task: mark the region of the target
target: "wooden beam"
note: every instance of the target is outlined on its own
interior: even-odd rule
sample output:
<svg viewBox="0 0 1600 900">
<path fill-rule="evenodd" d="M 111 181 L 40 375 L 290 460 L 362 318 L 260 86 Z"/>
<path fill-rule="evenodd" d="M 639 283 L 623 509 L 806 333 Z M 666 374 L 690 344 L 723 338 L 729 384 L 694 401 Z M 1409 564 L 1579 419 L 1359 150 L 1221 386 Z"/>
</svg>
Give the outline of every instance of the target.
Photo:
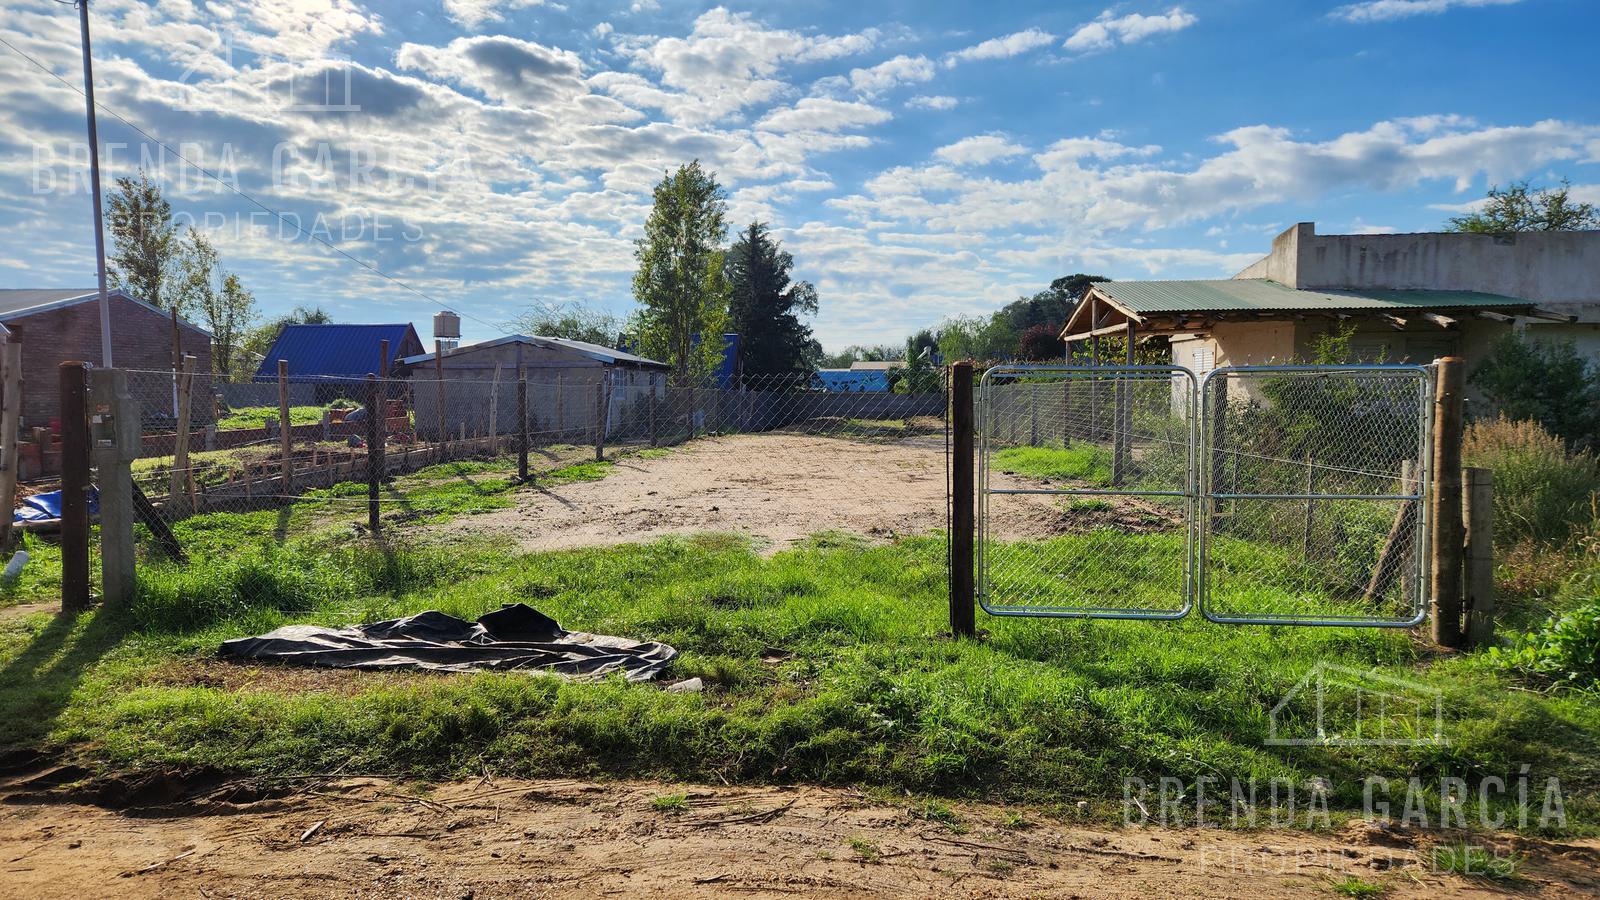
<svg viewBox="0 0 1600 900">
<path fill-rule="evenodd" d="M 1402 317 L 1390 314 L 1380 314 L 1380 318 L 1386 321 L 1393 329 L 1398 331 L 1404 329 L 1408 320 Z"/>
<path fill-rule="evenodd" d="M 1557 313 L 1539 308 L 1534 307 L 1524 314 L 1528 317 L 1543 320 L 1567 323 L 1575 323 L 1577 320 L 1577 316 Z"/>
<path fill-rule="evenodd" d="M 1473 312 L 1476 317 L 1501 323 L 1511 323 L 1515 321 L 1514 316 L 1492 311 L 1482 310 L 1478 310 Z"/>
<path fill-rule="evenodd" d="M 1451 329 L 1456 327 L 1458 323 L 1456 319 L 1437 313 L 1428 312 L 1422 314 L 1422 318 L 1437 325 L 1442 328 Z"/>
</svg>

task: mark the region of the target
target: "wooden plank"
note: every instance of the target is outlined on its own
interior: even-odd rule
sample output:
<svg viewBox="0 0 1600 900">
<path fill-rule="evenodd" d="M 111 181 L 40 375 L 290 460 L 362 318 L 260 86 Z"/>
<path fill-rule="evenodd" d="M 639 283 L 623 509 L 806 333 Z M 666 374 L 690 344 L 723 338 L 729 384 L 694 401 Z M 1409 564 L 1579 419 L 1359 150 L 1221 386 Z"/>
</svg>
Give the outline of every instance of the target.
<svg viewBox="0 0 1600 900">
<path fill-rule="evenodd" d="M 1463 641 L 1461 618 L 1462 606 L 1462 580 L 1463 528 L 1461 504 L 1461 471 L 1464 365 L 1460 357 L 1446 357 L 1436 361 L 1436 384 L 1433 425 L 1433 464 L 1431 588 L 1432 633 L 1435 643 L 1447 648 L 1459 648 Z"/>
<path fill-rule="evenodd" d="M 1495 629 L 1495 606 L 1493 531 L 1493 473 L 1490 469 L 1473 467 L 1465 470 L 1462 499 L 1464 508 L 1465 536 L 1465 567 L 1467 623 L 1467 640 L 1471 647 L 1483 647 L 1493 644 Z"/>
</svg>

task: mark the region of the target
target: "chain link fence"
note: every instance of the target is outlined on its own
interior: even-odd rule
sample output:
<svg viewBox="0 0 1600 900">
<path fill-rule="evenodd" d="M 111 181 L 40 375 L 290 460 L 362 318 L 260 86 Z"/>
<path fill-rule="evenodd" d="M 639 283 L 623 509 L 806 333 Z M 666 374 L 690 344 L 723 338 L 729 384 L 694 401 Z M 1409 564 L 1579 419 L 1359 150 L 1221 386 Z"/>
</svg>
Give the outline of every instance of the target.
<svg viewBox="0 0 1600 900">
<path fill-rule="evenodd" d="M 1424 367 L 1282 367 L 1215 370 L 1203 385 L 1202 518 L 1203 612 L 1216 622 L 1415 625 L 1425 616 L 1426 504 L 1422 501 L 1429 455 L 1431 380 Z"/>
<path fill-rule="evenodd" d="M 513 552 L 555 550 L 648 541 L 667 535 L 737 533 L 765 553 L 830 536 L 875 542 L 933 533 L 946 528 L 946 398 L 936 373 L 913 392 L 829 392 L 809 376 L 747 377 L 735 385 L 675 383 L 664 370 L 597 367 L 435 373 L 421 368 L 410 377 L 367 380 L 287 377 L 280 383 L 227 384 L 208 375 L 175 375 L 170 371 L 128 371 L 129 391 L 139 402 L 142 446 L 131 475 L 150 512 L 138 530 L 141 575 L 235 565 L 253 554 L 295 554 L 295 565 L 361 566 L 375 537 L 389 556 L 484 541 Z M 252 602 L 250 581 L 235 579 L 238 605 Z M 369 465 L 380 475 L 374 491 Z"/>
<path fill-rule="evenodd" d="M 1176 618 L 1187 614 L 1191 602 L 1194 382 L 1188 371 L 1169 367 L 1091 368 L 1001 367 L 989 370 L 979 384 L 979 594 L 987 612 L 1002 615 Z"/>
</svg>

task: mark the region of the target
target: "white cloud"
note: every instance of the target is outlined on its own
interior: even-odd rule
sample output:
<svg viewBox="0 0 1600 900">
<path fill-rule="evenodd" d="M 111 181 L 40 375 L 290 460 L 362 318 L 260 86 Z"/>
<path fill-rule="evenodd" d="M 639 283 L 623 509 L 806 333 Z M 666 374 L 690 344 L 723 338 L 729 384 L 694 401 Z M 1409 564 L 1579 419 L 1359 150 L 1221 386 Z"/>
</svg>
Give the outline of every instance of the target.
<svg viewBox="0 0 1600 900">
<path fill-rule="evenodd" d="M 856 91 L 868 94 L 877 94 L 903 83 L 917 83 L 932 80 L 935 74 L 934 65 L 925 57 L 900 55 L 869 68 L 853 68 L 849 75 L 850 84 Z"/>
<path fill-rule="evenodd" d="M 992 162 L 1021 155 L 1026 152 L 1026 148 L 1012 142 L 1002 135 L 991 134 L 968 137 L 949 145 L 936 149 L 933 155 L 940 160 L 959 166 L 985 165 Z"/>
<path fill-rule="evenodd" d="M 580 58 L 572 52 L 502 35 L 456 38 L 444 47 L 405 43 L 395 55 L 398 68 L 422 72 L 438 79 L 453 82 L 480 91 L 492 99 L 513 103 L 536 105 L 572 99 L 588 92 Z"/>
<path fill-rule="evenodd" d="M 866 103 L 809 96 L 798 101 L 791 107 L 773 109 L 755 124 L 756 128 L 774 132 L 833 132 L 879 124 L 892 118 L 891 113 Z"/>
<path fill-rule="evenodd" d="M 683 123 L 706 123 L 721 120 L 752 105 L 771 102 L 789 90 L 789 84 L 775 76 L 784 64 L 835 59 L 869 50 L 877 40 L 876 30 L 831 37 L 767 28 L 745 13 L 733 13 L 719 6 L 698 17 L 689 36 L 635 39 L 621 47 L 639 66 L 659 74 L 661 84 L 672 91 L 657 89 L 653 104 Z M 640 92 L 634 91 L 637 102 L 644 102 Z M 627 84 L 613 78 L 607 84 Z"/>
<path fill-rule="evenodd" d="M 1355 23 L 1365 23 L 1387 21 L 1422 15 L 1436 15 L 1458 7 L 1479 7 L 1509 5 L 1521 2 L 1521 0 L 1364 0 L 1336 8 L 1329 15 L 1334 18 Z"/>
<path fill-rule="evenodd" d="M 444 7 L 450 18 L 469 30 L 474 30 L 487 23 L 504 21 L 506 10 L 526 8 L 543 5 L 544 0 L 444 0 Z"/>
<path fill-rule="evenodd" d="M 1118 17 L 1109 8 L 1093 21 L 1080 26 L 1063 44 L 1063 48 L 1077 52 L 1085 52 L 1110 48 L 1118 44 L 1128 44 L 1137 42 L 1153 35 L 1177 32 L 1192 26 L 1198 22 L 1198 18 L 1179 7 L 1174 7 L 1164 14 L 1146 15 L 1132 13 Z"/>
<path fill-rule="evenodd" d="M 959 62 L 1010 58 L 1047 45 L 1055 41 L 1057 37 L 1035 27 L 1003 36 L 986 40 L 976 45 L 949 54 L 943 59 L 946 67 L 955 67 Z"/>
<path fill-rule="evenodd" d="M 952 109 L 958 105 L 960 101 L 955 97 L 940 95 L 916 95 L 907 100 L 905 105 L 909 108 L 935 110 L 947 110 Z"/>
</svg>

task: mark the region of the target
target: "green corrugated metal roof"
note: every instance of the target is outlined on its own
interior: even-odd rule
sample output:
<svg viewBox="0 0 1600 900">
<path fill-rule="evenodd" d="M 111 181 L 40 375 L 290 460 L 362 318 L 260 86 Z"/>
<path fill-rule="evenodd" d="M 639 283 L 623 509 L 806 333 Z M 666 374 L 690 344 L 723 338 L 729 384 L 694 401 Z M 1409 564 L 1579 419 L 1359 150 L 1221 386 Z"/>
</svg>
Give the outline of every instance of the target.
<svg viewBox="0 0 1600 900">
<path fill-rule="evenodd" d="M 1435 290 L 1296 290 L 1267 279 L 1227 279 L 1221 280 L 1128 281 L 1096 283 L 1095 289 L 1109 296 L 1118 304 L 1137 313 L 1168 313 L 1224 311 L 1357 310 L 1364 309 L 1430 309 L 1480 307 L 1533 306 L 1532 301 L 1501 295 L 1469 291 Z"/>
</svg>

